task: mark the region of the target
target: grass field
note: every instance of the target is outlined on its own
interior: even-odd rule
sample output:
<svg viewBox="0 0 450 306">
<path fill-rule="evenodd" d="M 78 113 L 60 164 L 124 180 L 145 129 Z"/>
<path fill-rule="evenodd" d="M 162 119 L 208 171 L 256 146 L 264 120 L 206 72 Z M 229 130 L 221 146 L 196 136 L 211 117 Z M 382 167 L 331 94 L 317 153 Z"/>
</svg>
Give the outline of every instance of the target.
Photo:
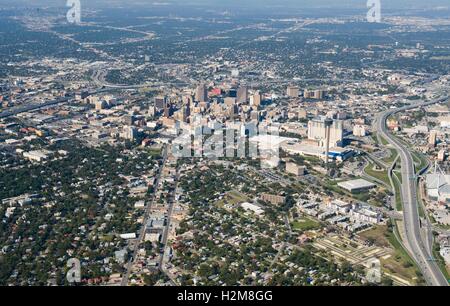
<svg viewBox="0 0 450 306">
<path fill-rule="evenodd" d="M 374 241 L 374 244 L 381 247 L 390 247 L 391 245 L 386 235 L 387 231 L 387 226 L 383 225 L 379 226 L 376 226 L 372 228 L 371 229 L 360 233 L 359 235 L 362 239 L 366 240 L 370 240 Z"/>
<path fill-rule="evenodd" d="M 233 191 L 228 192 L 223 199 L 218 201 L 216 204 L 217 205 L 221 207 L 225 204 L 237 205 L 238 204 L 246 202 L 249 202 L 250 200 L 248 197 L 241 193 L 233 190 Z"/>
<path fill-rule="evenodd" d="M 403 209 L 401 194 L 401 182 L 397 174 L 394 173 L 393 180 L 395 189 L 396 199 L 396 210 L 398 211 L 402 211 Z"/>
<path fill-rule="evenodd" d="M 372 163 L 370 163 L 364 170 L 366 174 L 383 182 L 390 186 L 390 182 L 388 174 L 386 170 L 382 170 L 380 171 L 374 170 L 374 164 Z"/>
<path fill-rule="evenodd" d="M 417 277 L 417 272 L 419 271 L 413 259 L 409 255 L 397 239 L 393 232 L 388 231 L 387 238 L 395 251 L 394 256 L 385 261 L 384 265 L 389 268 L 390 271 L 395 274 L 397 273 L 408 278 L 413 279 Z"/>
<path fill-rule="evenodd" d="M 381 136 L 380 137 L 382 144 L 382 145 L 386 146 L 389 145 L 389 142 Z"/>
<path fill-rule="evenodd" d="M 413 153 L 413 158 L 416 165 L 416 171 L 418 172 L 425 168 L 426 167 L 428 163 L 426 159 L 422 154 L 418 153 L 414 152 L 416 153 Z"/>
<path fill-rule="evenodd" d="M 398 241 L 393 233 L 389 231 L 386 225 L 378 226 L 363 232 L 358 235 L 363 239 L 368 240 L 372 240 L 376 246 L 390 248 L 393 250 L 390 257 L 380 259 L 384 270 L 394 275 L 405 278 L 412 281 L 417 277 L 416 273 L 417 269 L 414 262 Z"/>
<path fill-rule="evenodd" d="M 391 155 L 387 158 L 383 159 L 384 162 L 390 165 L 394 162 L 398 155 L 398 154 L 396 150 L 391 148 L 390 150 L 389 148 L 390 154 Z"/>
<path fill-rule="evenodd" d="M 292 222 L 292 228 L 295 230 L 302 231 L 306 231 L 311 230 L 318 229 L 321 227 L 320 223 L 311 219 L 305 217 Z"/>
</svg>

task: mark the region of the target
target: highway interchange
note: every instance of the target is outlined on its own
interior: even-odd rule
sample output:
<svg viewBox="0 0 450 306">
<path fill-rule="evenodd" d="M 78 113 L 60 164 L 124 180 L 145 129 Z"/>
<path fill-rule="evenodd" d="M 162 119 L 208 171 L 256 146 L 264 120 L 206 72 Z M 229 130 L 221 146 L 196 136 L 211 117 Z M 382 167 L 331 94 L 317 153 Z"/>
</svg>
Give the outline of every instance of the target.
<svg viewBox="0 0 450 306">
<path fill-rule="evenodd" d="M 447 96 L 428 102 L 417 103 L 395 109 L 390 109 L 379 114 L 376 120 L 376 127 L 378 134 L 388 141 L 400 154 L 403 181 L 401 191 L 403 206 L 403 212 L 404 226 L 407 240 L 406 244 L 428 284 L 434 286 L 448 286 L 449 282 L 444 276 L 438 265 L 432 258 L 432 251 L 429 246 L 428 250 L 421 234 L 422 228 L 419 213 L 417 190 L 417 178 L 415 170 L 414 161 L 410 150 L 388 131 L 386 124 L 388 118 L 392 115 L 409 110 L 427 106 L 447 101 L 449 96 Z"/>
</svg>

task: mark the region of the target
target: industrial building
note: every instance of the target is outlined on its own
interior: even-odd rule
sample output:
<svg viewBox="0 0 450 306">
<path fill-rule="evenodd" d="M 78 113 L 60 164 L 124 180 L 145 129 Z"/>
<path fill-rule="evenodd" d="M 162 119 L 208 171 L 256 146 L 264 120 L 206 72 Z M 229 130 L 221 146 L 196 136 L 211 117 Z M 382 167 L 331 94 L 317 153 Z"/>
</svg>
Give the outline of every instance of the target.
<svg viewBox="0 0 450 306">
<path fill-rule="evenodd" d="M 356 179 L 358 180 L 354 180 L 338 183 L 338 186 L 352 193 L 357 193 L 365 191 L 367 191 L 376 187 L 376 185 L 363 179 Z"/>
</svg>

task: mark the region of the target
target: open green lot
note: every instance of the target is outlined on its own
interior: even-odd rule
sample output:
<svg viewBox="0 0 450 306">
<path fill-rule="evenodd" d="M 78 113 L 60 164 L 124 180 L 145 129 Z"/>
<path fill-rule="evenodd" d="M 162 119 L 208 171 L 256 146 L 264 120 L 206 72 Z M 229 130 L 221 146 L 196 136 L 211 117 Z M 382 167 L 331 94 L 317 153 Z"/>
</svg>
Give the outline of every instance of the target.
<svg viewBox="0 0 450 306">
<path fill-rule="evenodd" d="M 305 217 L 298 219 L 293 222 L 292 223 L 292 227 L 294 230 L 303 231 L 313 230 L 318 229 L 321 227 L 320 223 L 309 218 Z"/>
<path fill-rule="evenodd" d="M 366 174 L 385 183 L 389 186 L 390 186 L 390 182 L 387 170 L 383 169 L 384 170 L 375 170 L 374 167 L 375 166 L 373 163 L 369 163 L 369 165 L 364 170 Z"/>
</svg>

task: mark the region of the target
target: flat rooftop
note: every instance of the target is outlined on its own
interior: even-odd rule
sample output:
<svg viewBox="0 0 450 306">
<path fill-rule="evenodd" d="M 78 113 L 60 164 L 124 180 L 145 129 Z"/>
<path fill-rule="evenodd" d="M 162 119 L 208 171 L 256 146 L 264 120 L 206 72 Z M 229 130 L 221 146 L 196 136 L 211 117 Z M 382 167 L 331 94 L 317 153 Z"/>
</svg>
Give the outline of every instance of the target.
<svg viewBox="0 0 450 306">
<path fill-rule="evenodd" d="M 363 189 L 370 189 L 376 187 L 376 185 L 370 182 L 363 179 L 357 179 L 355 180 L 354 180 L 338 183 L 338 186 L 348 190 Z"/>
</svg>

